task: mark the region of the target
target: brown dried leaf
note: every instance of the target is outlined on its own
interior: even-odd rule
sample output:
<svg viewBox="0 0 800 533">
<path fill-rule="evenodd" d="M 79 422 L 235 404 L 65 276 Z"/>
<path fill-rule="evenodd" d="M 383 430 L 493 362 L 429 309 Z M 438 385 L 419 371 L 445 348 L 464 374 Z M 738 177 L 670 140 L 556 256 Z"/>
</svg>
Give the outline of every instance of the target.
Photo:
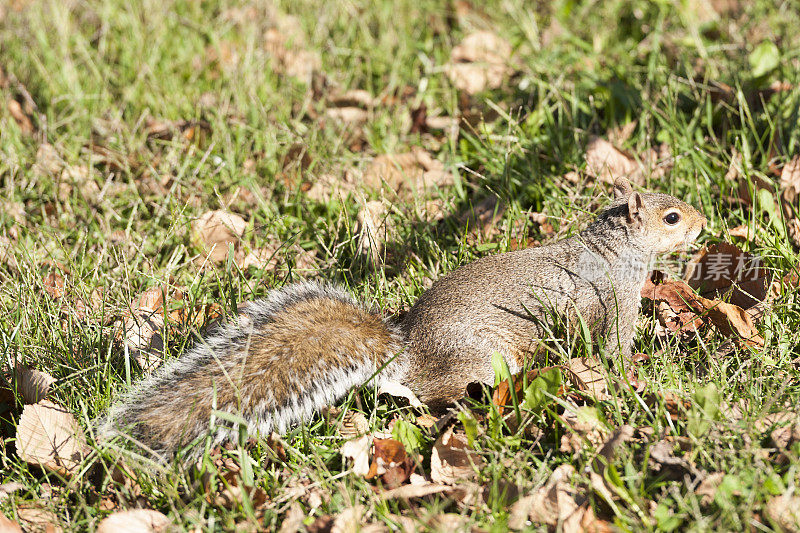
<svg viewBox="0 0 800 533">
<path fill-rule="evenodd" d="M 733 244 L 720 243 L 704 247 L 688 263 L 684 279 L 692 289 L 696 290 L 705 298 L 721 298 L 744 309 L 747 309 L 766 299 L 771 283 L 770 271 L 760 265 L 760 258 L 743 251 Z"/>
<path fill-rule="evenodd" d="M 456 179 L 452 174 L 444 169 L 444 165 L 423 149 L 418 147 L 413 147 L 410 152 L 394 154 L 383 154 L 376 157 L 370 164 L 365 171 L 362 178 L 364 185 L 372 189 L 378 190 L 385 184 L 393 191 L 404 197 L 412 197 L 416 194 L 435 187 L 443 187 L 452 185 Z"/>
<path fill-rule="evenodd" d="M 432 449 L 430 476 L 435 483 L 453 484 L 461 480 L 474 478 L 483 464 L 483 459 L 469 448 L 467 438 L 465 434 L 454 432 L 454 428 L 450 426 L 436 441 Z"/>
<path fill-rule="evenodd" d="M 97 533 L 155 533 L 166 532 L 169 528 L 171 523 L 168 517 L 158 511 L 150 509 L 133 509 L 113 513 L 101 521 L 97 528 Z"/>
<path fill-rule="evenodd" d="M 791 494 L 784 494 L 770 498 L 766 505 L 765 512 L 768 518 L 783 530 L 789 532 L 800 532 L 800 496 Z"/>
<path fill-rule="evenodd" d="M 335 121 L 350 125 L 361 125 L 367 122 L 369 115 L 368 111 L 365 110 L 358 107 L 336 107 L 326 109 L 325 116 Z"/>
<path fill-rule="evenodd" d="M 368 473 L 365 478 L 370 479 L 380 476 L 383 483 L 389 488 L 393 488 L 401 485 L 407 481 L 413 472 L 415 466 L 413 461 L 407 454 L 403 444 L 394 439 L 381 439 L 375 438 L 373 459 Z"/>
<path fill-rule="evenodd" d="M 329 203 L 334 197 L 345 197 L 356 189 L 354 173 L 351 171 L 347 172 L 342 172 L 339 176 L 331 173 L 319 175 L 306 192 L 306 195 L 313 200 L 322 203 Z"/>
<path fill-rule="evenodd" d="M 644 181 L 644 175 L 640 166 L 633 158 L 616 148 L 609 142 L 601 138 L 597 137 L 592 139 L 586 149 L 585 156 L 587 173 L 604 182 L 613 184 L 617 178 L 624 177 L 636 185 L 641 185 Z"/>
<path fill-rule="evenodd" d="M 64 408 L 45 399 L 35 405 L 26 405 L 17 425 L 16 439 L 18 455 L 28 463 L 46 468 L 64 476 L 70 476 L 76 472 L 87 449 L 85 436 L 75 417 Z"/>
<path fill-rule="evenodd" d="M 498 222 L 501 221 L 506 208 L 505 204 L 496 196 L 490 196 L 485 198 L 460 215 L 459 218 L 459 224 L 466 226 L 470 231 L 482 234 L 486 238 L 499 234 Z"/>
<path fill-rule="evenodd" d="M 608 437 L 610 430 L 599 418 L 593 407 L 574 407 L 567 410 L 558 418 L 568 431 L 561 438 L 559 451 L 569 453 L 578 453 L 587 446 L 594 450 L 601 447 Z"/>
<path fill-rule="evenodd" d="M 16 122 L 23 134 L 29 135 L 33 133 L 34 127 L 29 115 L 25 111 L 18 101 L 10 97 L 7 102 L 7 108 L 11 116 Z"/>
<path fill-rule="evenodd" d="M 165 323 L 163 315 L 159 312 L 141 311 L 134 311 L 132 315 L 125 316 L 120 323 L 121 327 L 117 331 L 117 337 L 128 347 L 136 361 L 146 373 L 150 373 L 162 363 L 163 347 L 163 338 L 162 333 Z"/>
<path fill-rule="evenodd" d="M 706 506 L 710 505 L 714 500 L 717 490 L 725 475 L 723 472 L 715 472 L 707 476 L 695 490 L 695 494 L 701 497 L 701 505 Z"/>
<path fill-rule="evenodd" d="M 564 464 L 557 467 L 551 475 L 546 484 L 531 495 L 520 499 L 511 507 L 508 524 L 511 529 L 519 530 L 528 527 L 528 521 L 538 524 L 556 526 L 566 520 L 578 510 L 577 491 L 568 484 L 568 479 L 574 475 L 575 469 L 572 465 Z"/>
<path fill-rule="evenodd" d="M 21 490 L 25 490 L 27 486 L 21 483 L 17 482 L 7 482 L 0 485 L 0 502 L 1 502 L 7 499 L 14 493 Z M 0 532 L 2 529 L 0 526 Z"/>
<path fill-rule="evenodd" d="M 378 497 L 385 500 L 394 499 L 407 499 L 418 498 L 441 493 L 450 492 L 455 489 L 451 486 L 439 483 L 424 482 L 420 484 L 410 484 L 402 485 L 396 488 L 379 493 Z"/>
<path fill-rule="evenodd" d="M 17 225 L 24 226 L 26 222 L 26 216 L 25 207 L 23 203 L 7 200 L 0 201 L 0 212 L 4 213 L 7 216 L 11 217 Z"/>
<path fill-rule="evenodd" d="M 347 508 L 335 517 L 330 529 L 331 533 L 357 533 L 363 530 L 363 517 L 365 510 L 363 506 L 358 505 Z"/>
<path fill-rule="evenodd" d="M 50 388 L 57 380 L 45 372 L 29 368 L 20 364 L 16 364 L 14 371 L 15 380 L 17 388 L 26 404 L 35 404 L 44 399 L 49 395 Z"/>
<path fill-rule="evenodd" d="M 59 299 L 64 296 L 65 290 L 65 279 L 60 273 L 55 270 L 51 270 L 48 274 L 46 274 L 43 280 L 43 286 L 46 293 L 53 299 Z"/>
<path fill-rule="evenodd" d="M 0 514 L 0 530 L 4 533 L 22 533 L 22 529 L 18 523 L 11 520 L 1 513 Z"/>
<path fill-rule="evenodd" d="M 51 144 L 44 142 L 38 148 L 36 156 L 36 161 L 32 169 L 37 175 L 42 176 L 57 177 L 61 171 L 65 168 L 66 164 L 57 151 Z"/>
<path fill-rule="evenodd" d="M 419 408 L 425 406 L 409 388 L 398 382 L 390 381 L 383 381 L 377 391 L 378 395 L 385 394 L 397 398 L 403 398 L 407 400 L 412 407 Z"/>
<path fill-rule="evenodd" d="M 321 68 L 321 60 L 318 54 L 307 49 L 304 35 L 298 29 L 302 27 L 295 17 L 284 15 L 276 18 L 277 27 L 267 30 L 264 37 L 265 49 L 273 57 L 273 66 L 277 72 L 293 77 L 307 84 L 311 84 L 315 72 Z"/>
<path fill-rule="evenodd" d="M 786 199 L 791 203 L 800 195 L 800 155 L 795 155 L 789 162 L 785 164 L 781 172 L 780 183 L 780 188 L 784 193 Z"/>
<path fill-rule="evenodd" d="M 241 270 L 246 270 L 251 267 L 254 267 L 260 269 L 274 269 L 278 264 L 277 250 L 273 247 L 268 247 L 255 250 L 251 250 L 240 263 Z"/>
<path fill-rule="evenodd" d="M 328 101 L 332 106 L 339 107 L 360 107 L 368 109 L 374 107 L 378 102 L 368 91 L 361 89 L 354 89 L 338 94 L 335 93 L 328 96 Z"/>
<path fill-rule="evenodd" d="M 356 230 L 358 236 L 359 248 L 362 255 L 371 265 L 378 265 L 382 264 L 382 256 L 384 247 L 384 243 L 388 240 L 388 234 L 390 227 L 390 221 L 388 217 L 388 209 L 381 201 L 369 201 L 364 204 L 358 212 Z"/>
<path fill-rule="evenodd" d="M 222 210 L 209 211 L 192 223 L 193 232 L 197 241 L 204 249 L 210 260 L 221 263 L 227 259 L 229 246 L 233 244 L 234 250 L 238 249 L 241 238 L 244 234 L 247 224 L 245 220 L 239 215 Z"/>
<path fill-rule="evenodd" d="M 800 422 L 797 415 L 794 415 L 794 421 L 792 424 L 775 429 L 770 432 L 770 438 L 775 447 L 782 450 L 786 450 L 793 444 L 800 441 Z"/>
<path fill-rule="evenodd" d="M 685 475 L 690 475 L 696 478 L 701 479 L 705 477 L 703 473 L 696 468 L 694 464 L 689 461 L 684 457 L 675 454 L 676 447 L 681 451 L 685 452 L 689 450 L 691 445 L 688 439 L 684 438 L 678 438 L 674 439 L 668 438 L 659 441 L 651 445 L 649 449 L 649 468 L 666 476 L 670 479 L 676 480 L 683 479 Z"/>
<path fill-rule="evenodd" d="M 353 461 L 353 473 L 362 477 L 366 476 L 370 471 L 370 450 L 372 446 L 372 442 L 373 438 L 369 435 L 364 435 L 358 438 L 350 440 L 344 443 L 341 449 L 341 453 L 344 459 L 349 459 Z"/>
<path fill-rule="evenodd" d="M 600 362 L 596 358 L 590 357 L 580 357 L 570 359 L 566 362 L 565 367 L 566 373 L 565 377 L 578 389 L 587 393 L 598 401 L 603 401 L 609 398 L 606 378 L 607 374 L 606 370 Z"/>
<path fill-rule="evenodd" d="M 512 71 L 508 64 L 512 50 L 510 44 L 504 39 L 489 31 L 479 31 L 470 34 L 458 45 L 452 49 L 450 63 L 445 66 L 445 72 L 456 88 L 470 94 L 475 94 L 485 90 L 499 88 Z"/>
<path fill-rule="evenodd" d="M 24 531 L 31 533 L 62 533 L 63 529 L 59 523 L 60 521 L 56 513 L 48 509 L 29 507 L 17 509 L 17 515 L 23 527 Z"/>
<path fill-rule="evenodd" d="M 642 290 L 642 296 L 658 303 L 662 302 L 681 317 L 681 322 L 677 324 L 665 324 L 669 329 L 675 332 L 683 331 L 699 327 L 706 318 L 726 336 L 735 336 L 754 346 L 763 346 L 765 340 L 759 334 L 751 316 L 740 307 L 718 300 L 711 300 L 697 295 L 689 285 L 681 281 L 668 281 L 656 284 L 649 280 Z M 664 308 L 659 306 L 659 320 L 663 320 L 666 315 L 661 312 Z"/>
<path fill-rule="evenodd" d="M 284 518 L 278 533 L 297 533 L 298 531 L 302 531 L 303 523 L 306 517 L 306 514 L 299 502 L 293 502 Z"/>
<path fill-rule="evenodd" d="M 361 435 L 364 435 L 368 433 L 370 428 L 369 421 L 363 413 L 356 411 L 348 410 L 338 426 L 339 434 L 346 439 L 353 439 Z"/>
<path fill-rule="evenodd" d="M 225 472 L 222 476 L 224 480 L 220 489 L 214 495 L 208 494 L 206 499 L 215 506 L 232 510 L 241 506 L 246 498 L 250 501 L 253 507 L 257 509 L 265 504 L 268 498 L 266 493 L 263 488 L 247 486 L 241 484 L 238 468 Z"/>
</svg>

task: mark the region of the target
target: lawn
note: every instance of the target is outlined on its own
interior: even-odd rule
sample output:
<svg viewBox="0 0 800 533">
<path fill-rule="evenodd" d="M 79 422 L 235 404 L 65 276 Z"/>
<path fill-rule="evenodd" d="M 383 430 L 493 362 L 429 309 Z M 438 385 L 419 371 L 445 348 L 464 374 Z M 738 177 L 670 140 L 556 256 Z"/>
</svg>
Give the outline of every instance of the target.
<svg viewBox="0 0 800 533">
<path fill-rule="evenodd" d="M 800 367 L 797 260 L 800 246 L 800 7 L 795 2 L 743 1 L 434 1 L 11 0 L 0 3 L 0 342 L 2 348 L 0 511 L 27 531 L 116 529 L 115 521 L 141 520 L 140 529 L 328 531 L 447 530 L 694 530 L 800 531 Z M 280 436 L 242 436 L 222 449 L 208 449 L 199 464 L 137 462 L 95 442 L 92 423 L 132 382 L 187 350 L 205 331 L 247 302 L 294 281 L 322 279 L 341 284 L 373 308 L 401 315 L 434 280 L 475 258 L 554 241 L 583 229 L 610 201 L 611 181 L 623 175 L 641 190 L 669 193 L 697 207 L 710 221 L 694 249 L 669 256 L 657 266 L 672 280 L 650 287 L 636 331 L 637 365 L 630 368 L 578 335 L 546 340 L 547 356 L 513 379 L 498 365 L 498 387 L 474 391 L 443 417 L 398 396 L 361 388 L 305 425 Z M 65 462 L 29 443 L 66 433 L 77 454 Z M 743 259 L 759 262 L 754 280 L 712 274 L 715 267 Z M 689 305 L 674 297 L 684 276 L 705 299 Z M 697 285 L 684 272 L 691 259 L 705 282 Z"/>
</svg>

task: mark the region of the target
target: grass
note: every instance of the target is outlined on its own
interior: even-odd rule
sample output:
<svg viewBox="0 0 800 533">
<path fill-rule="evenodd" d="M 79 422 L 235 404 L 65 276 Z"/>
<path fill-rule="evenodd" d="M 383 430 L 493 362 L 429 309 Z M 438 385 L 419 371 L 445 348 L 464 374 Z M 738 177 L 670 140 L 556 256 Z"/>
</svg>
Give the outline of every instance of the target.
<svg viewBox="0 0 800 533">
<path fill-rule="evenodd" d="M 556 238 L 529 221 L 528 212 L 546 213 L 557 237 L 579 230 L 605 202 L 605 186 L 586 180 L 577 185 L 562 178 L 570 170 L 585 170 L 584 150 L 591 137 L 637 121 L 621 147 L 635 154 L 665 142 L 676 160 L 666 176 L 646 176 L 646 189 L 673 194 L 698 207 L 710 219 L 703 243 L 726 241 L 727 229 L 743 224 L 763 228 L 751 249 L 780 275 L 793 269 L 798 257 L 767 194 L 758 194 L 752 205 L 739 201 L 738 182 L 725 176 L 734 151 L 742 154 L 742 181 L 778 182 L 771 170 L 800 152 L 799 8 L 794 2 L 728 2 L 731 10 L 712 17 L 696 2 L 559 2 L 534 7 L 516 0 L 469 4 L 427 1 L 237 2 L 221 0 L 18 0 L 0 8 L 0 65 L 5 73 L 0 99 L 33 100 L 33 134 L 24 132 L 5 105 L 0 112 L 0 234 L 9 239 L 13 258 L 0 264 L 0 337 L 6 371 L 18 360 L 55 376 L 54 398 L 87 425 L 141 372 L 128 364 L 107 318 L 122 315 L 136 295 L 151 287 L 183 287 L 190 305 L 217 303 L 231 316 L 237 305 L 297 279 L 323 278 L 345 284 L 370 304 L 394 311 L 407 309 L 432 280 L 479 256 L 508 250 L 518 240 Z M 726 473 L 725 482 L 709 505 L 683 479 L 669 480 L 648 468 L 643 445 L 627 446 L 614 461 L 626 498 L 611 512 L 595 499 L 596 508 L 621 529 L 770 530 L 764 507 L 771 496 L 795 489 L 800 465 L 796 448 L 782 464 L 762 451 L 771 443 L 752 423 L 761 416 L 796 406 L 799 401 L 796 333 L 800 320 L 796 295 L 788 290 L 776 300 L 760 325 L 767 345 L 761 350 L 740 349 L 720 360 L 712 355 L 724 339 L 716 334 L 699 343 L 660 345 L 654 338 L 653 316 L 642 318 L 636 348 L 652 356 L 640 374 L 651 390 L 673 389 L 690 398 L 713 382 L 725 404 L 747 404 L 741 419 L 707 414 L 707 425 L 668 418 L 663 402 L 650 407 L 627 388 L 597 407 L 612 425 L 651 426 L 655 433 L 689 438 L 687 455 L 700 470 Z M 269 498 L 258 513 L 248 504 L 228 509 L 209 500 L 199 477 L 176 468 L 160 475 L 140 471 L 140 495 L 102 481 L 65 482 L 22 461 L 14 454 L 14 426 L 20 408 L 11 401 L 5 413 L 2 479 L 20 481 L 26 488 L 0 503 L 9 518 L 31 504 L 43 504 L 73 529 L 92 529 L 103 515 L 102 496 L 113 492 L 120 508 L 139 505 L 159 509 L 184 528 L 229 529 L 248 523 L 275 530 L 298 500 L 309 520 L 362 504 L 370 520 L 396 526 L 395 515 L 406 513 L 421 527 L 443 511 L 463 515 L 466 525 L 489 531 L 506 529 L 510 502 L 490 495 L 470 505 L 441 496 L 411 505 L 376 499 L 372 483 L 347 472 L 339 451 L 343 438 L 322 417 L 284 436 L 285 458 L 279 458 L 262 442 L 251 450 L 253 477 Z M 376 154 L 408 151 L 411 146 L 424 146 L 459 176 L 454 186 L 404 199 L 367 189 L 325 202 L 310 200 L 304 192 L 324 175 L 365 168 Z M 558 451 L 557 437 L 537 442 L 509 430 L 482 433 L 475 443 L 488 464 L 476 482 L 484 487 L 516 486 L 523 495 L 540 486 L 558 464 L 573 463 L 579 473 L 595 458 L 592 446 L 573 454 Z M 500 87 L 464 100 L 444 72 L 452 48 L 473 30 L 490 30 L 512 43 L 515 73 Z M 239 268 L 232 262 L 201 270 L 191 221 L 213 209 L 227 209 L 246 218 L 245 248 L 277 247 L 278 268 Z M 382 266 L 362 262 L 353 225 L 363 196 L 377 200 L 382 194 L 393 201 L 389 216 L 394 228 Z M 319 55 L 319 69 L 311 83 L 280 73 L 265 47 L 265 31 L 287 19 L 281 30 L 297 48 Z M 324 117 L 334 94 L 360 88 L 379 99 L 363 126 L 343 125 Z M 397 418 L 415 423 L 416 411 L 362 390 L 341 404 L 366 413 L 374 430 Z M 454 139 L 409 132 L 411 111 L 424 104 L 431 115 L 472 116 Z M 493 194 L 507 206 L 493 232 L 473 235 L 459 214 Z M 35 168 L 41 142 L 53 144 L 68 167 L 86 169 L 75 181 Z M 193 327 L 165 328 L 165 358 L 180 355 L 195 337 Z M 151 120 L 201 122 L 188 135 L 153 136 Z M 45 292 L 42 279 L 59 264 L 66 273 L 65 295 L 56 301 Z M 77 299 L 87 301 L 95 288 L 102 288 L 102 302 L 83 321 L 74 312 Z M 443 221 L 427 222 L 418 207 L 432 198 L 443 200 Z M 763 43 L 775 43 L 780 61 L 764 72 L 756 49 Z M 299 142 L 309 156 L 305 169 L 286 157 Z M 315 269 L 295 268 L 302 252 L 315 252 Z M 423 434 L 421 452 L 427 458 L 435 436 Z M 768 86 L 785 81 L 790 89 L 770 94 Z"/>
</svg>

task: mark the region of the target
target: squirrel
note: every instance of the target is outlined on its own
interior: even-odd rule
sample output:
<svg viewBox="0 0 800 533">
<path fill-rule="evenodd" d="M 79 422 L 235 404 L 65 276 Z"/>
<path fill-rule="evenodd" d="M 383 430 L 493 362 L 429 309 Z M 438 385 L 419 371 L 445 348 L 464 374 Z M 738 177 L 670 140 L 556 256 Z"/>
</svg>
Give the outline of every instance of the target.
<svg viewBox="0 0 800 533">
<path fill-rule="evenodd" d="M 514 374 L 532 360 L 540 340 L 545 336 L 548 317 L 565 317 L 568 327 L 577 327 L 579 320 L 588 325 L 593 339 L 624 358 L 630 358 L 643 287 L 654 255 L 676 250 L 695 240 L 708 222 L 694 207 L 670 195 L 635 192 L 627 180 L 619 178 L 614 185 L 614 202 L 581 232 L 551 244 L 484 257 L 446 274 L 423 293 L 402 320 L 385 318 L 359 304 L 346 290 L 324 283 L 303 282 L 272 291 L 267 298 L 247 303 L 238 318 L 135 385 L 113 405 L 98 426 L 101 439 L 123 434 L 158 456 L 172 454 L 213 430 L 212 439 L 217 444 L 237 434 L 237 428 L 222 411 L 246 421 L 249 434 L 269 435 L 273 430 L 281 433 L 365 383 L 400 382 L 433 408 L 440 408 L 463 397 L 467 385 L 473 382 L 493 383 L 492 354 L 499 351 Z"/>
</svg>

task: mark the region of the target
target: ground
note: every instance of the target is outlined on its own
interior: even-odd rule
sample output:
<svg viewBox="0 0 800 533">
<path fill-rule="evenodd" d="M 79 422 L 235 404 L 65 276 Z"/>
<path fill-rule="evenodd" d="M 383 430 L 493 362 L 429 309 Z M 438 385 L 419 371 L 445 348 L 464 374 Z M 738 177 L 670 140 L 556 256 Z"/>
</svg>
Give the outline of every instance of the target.
<svg viewBox="0 0 800 533">
<path fill-rule="evenodd" d="M 373 527 L 483 530 L 573 528 L 744 530 L 797 529 L 798 445 L 798 305 L 795 293 L 800 223 L 795 218 L 800 180 L 800 8 L 791 2 L 719 0 L 674 2 L 369 1 L 289 2 L 205 0 L 13 0 L 0 4 L 0 340 L 4 376 L 2 480 L 0 506 L 6 517 L 33 531 L 45 521 L 66 528 L 95 529 L 103 518 L 130 508 L 154 509 L 185 529 L 344 529 L 358 517 Z M 721 290 L 682 308 L 670 284 L 653 287 L 637 329 L 636 350 L 646 356 L 630 371 L 579 339 L 549 342 L 549 370 L 517 384 L 525 399 L 481 396 L 438 424 L 406 400 L 361 389 L 315 420 L 277 439 L 242 442 L 208 453 L 201 470 L 129 464 L 126 475 L 113 477 L 115 454 L 96 449 L 91 424 L 128 385 L 165 358 L 178 357 L 215 320 L 234 315 L 238 305 L 292 281 L 321 278 L 344 285 L 370 306 L 401 314 L 434 279 L 477 257 L 556 240 L 581 229 L 609 202 L 610 181 L 622 174 L 641 189 L 673 194 L 701 210 L 710 221 L 694 250 L 669 256 L 658 267 L 674 279 L 683 277 L 686 261 L 703 245 L 713 246 L 706 257 L 757 257 L 765 291 L 740 301 Z M 87 436 L 75 463 L 58 468 L 25 452 L 23 422 L 41 414 L 35 407 L 55 410 Z M 368 477 L 342 455 L 342 446 L 363 431 L 370 461 L 385 460 L 390 443 L 404 467 Z M 448 430 L 465 446 L 447 449 L 468 465 L 449 478 L 439 470 Z M 600 391 L 571 373 L 576 356 L 599 366 Z M 434 494 L 403 499 L 389 489 L 426 482 Z M 700 333 L 670 333 L 688 323 L 700 326 Z M 556 516 L 542 516 L 543 498 Z"/>
</svg>

